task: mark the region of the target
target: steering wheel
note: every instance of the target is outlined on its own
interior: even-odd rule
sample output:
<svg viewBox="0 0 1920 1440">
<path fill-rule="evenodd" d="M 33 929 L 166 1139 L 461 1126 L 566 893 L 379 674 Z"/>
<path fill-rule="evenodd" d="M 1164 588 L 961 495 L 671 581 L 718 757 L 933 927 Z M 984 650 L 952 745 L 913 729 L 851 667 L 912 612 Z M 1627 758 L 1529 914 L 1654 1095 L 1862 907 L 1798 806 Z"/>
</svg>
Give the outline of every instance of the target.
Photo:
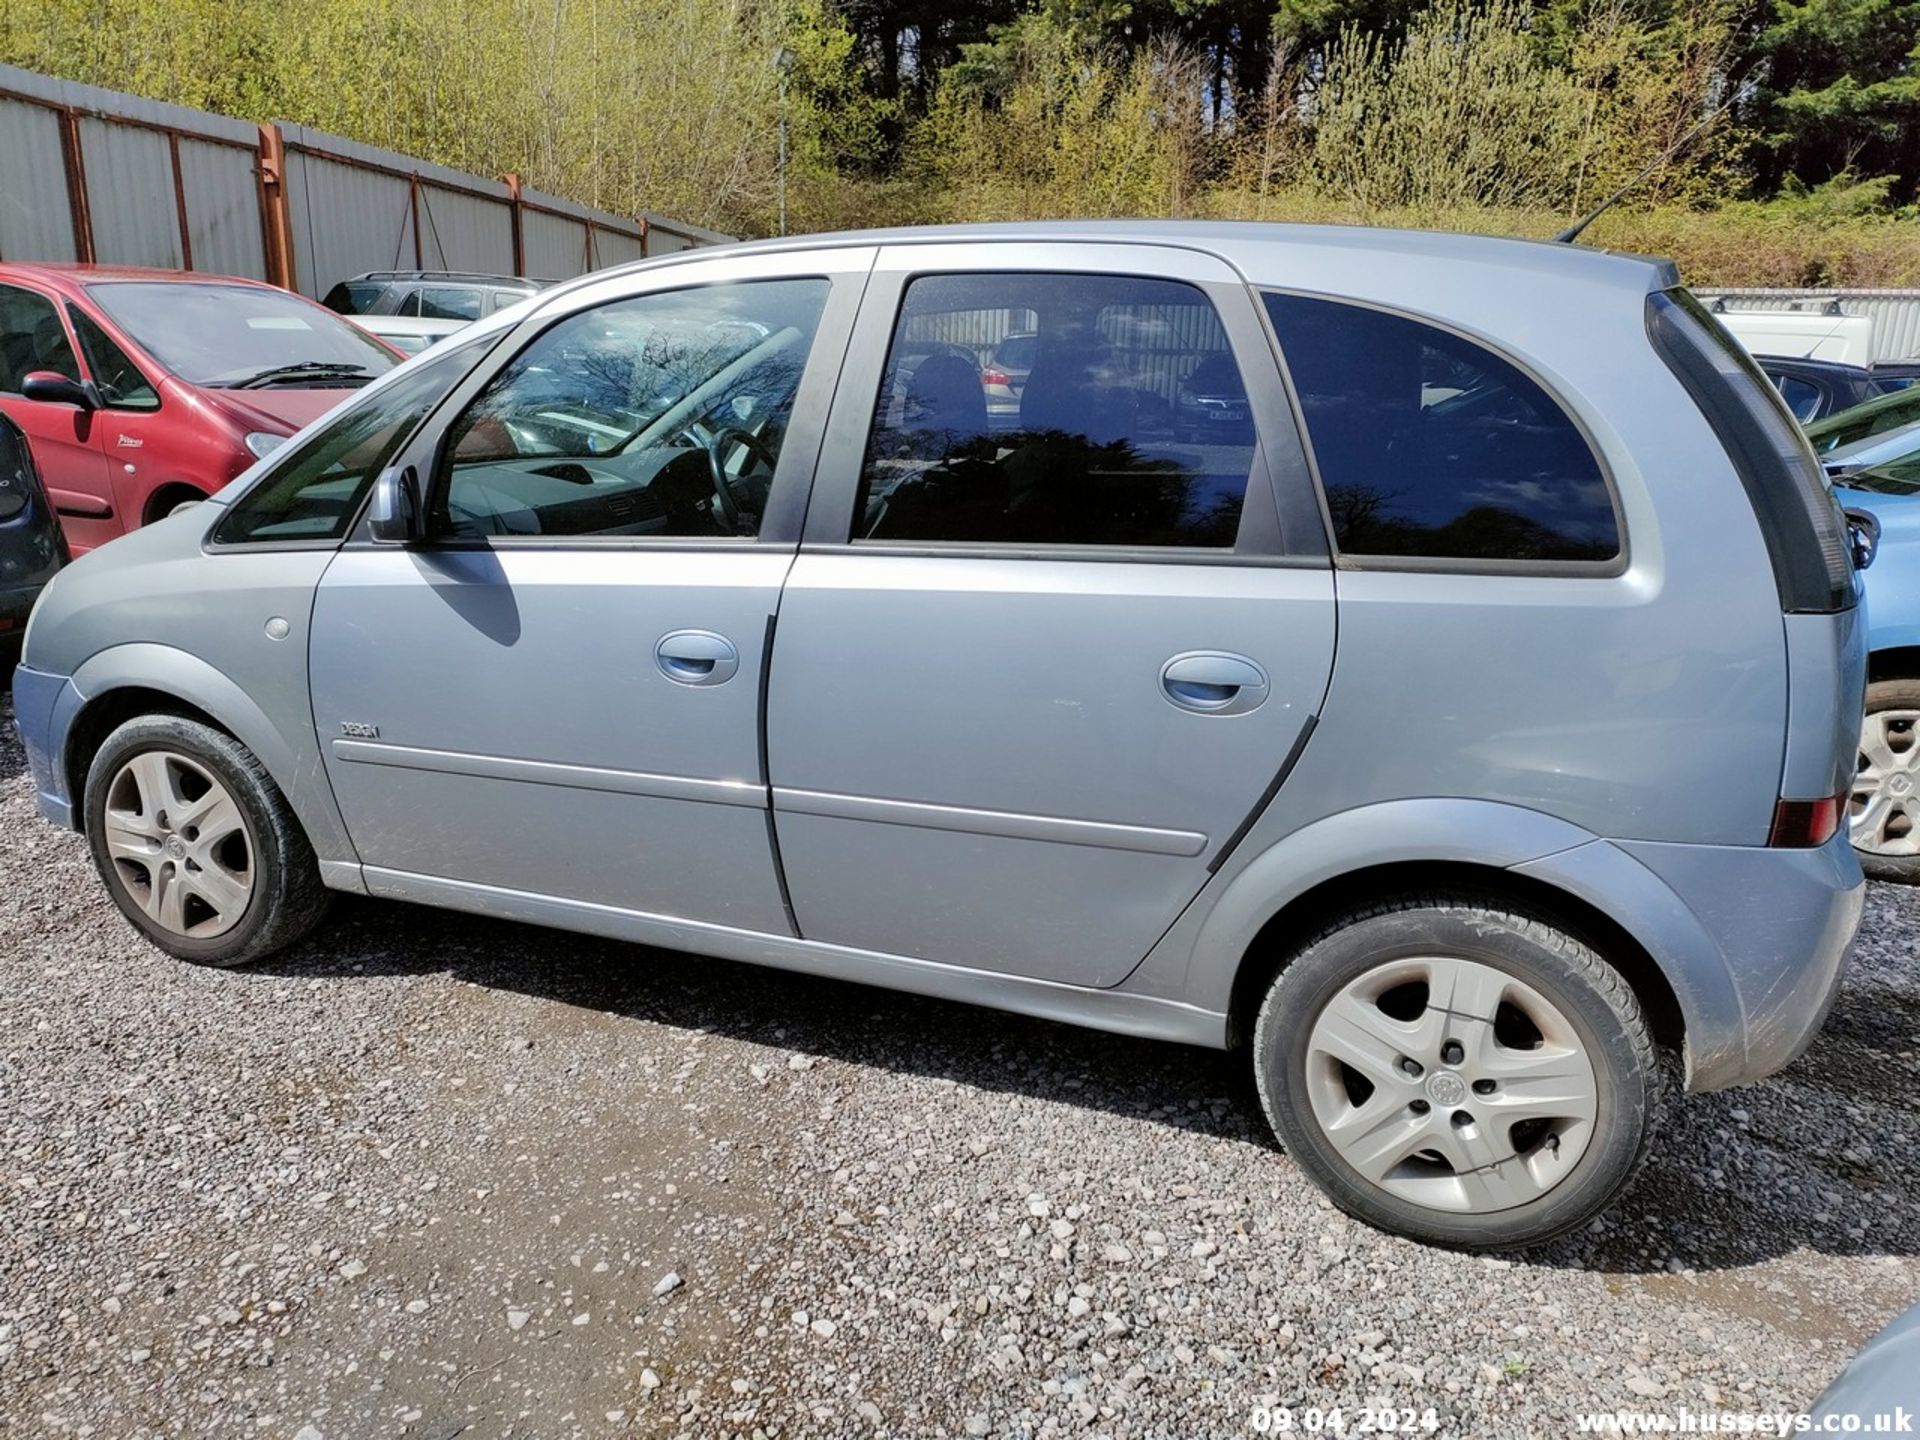
<svg viewBox="0 0 1920 1440">
<path fill-rule="evenodd" d="M 742 533 L 742 514 L 726 473 L 726 459 L 733 446 L 745 447 L 771 472 L 775 466 L 775 457 L 757 436 L 743 429 L 731 427 L 716 431 L 707 447 L 714 492 L 724 521 L 734 534 Z"/>
</svg>

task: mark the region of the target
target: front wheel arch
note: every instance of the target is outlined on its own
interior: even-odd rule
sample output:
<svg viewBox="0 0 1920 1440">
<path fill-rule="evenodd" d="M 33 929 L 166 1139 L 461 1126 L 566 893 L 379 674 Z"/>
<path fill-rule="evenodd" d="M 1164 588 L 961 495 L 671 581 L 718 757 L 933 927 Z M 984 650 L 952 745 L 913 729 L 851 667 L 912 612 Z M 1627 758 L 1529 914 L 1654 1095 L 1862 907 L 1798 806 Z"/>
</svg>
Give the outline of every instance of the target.
<svg viewBox="0 0 1920 1440">
<path fill-rule="evenodd" d="M 143 510 L 141 525 L 151 524 L 165 518 L 181 505 L 201 502 L 209 498 L 209 492 L 190 482 L 164 482 L 150 494 Z"/>
</svg>

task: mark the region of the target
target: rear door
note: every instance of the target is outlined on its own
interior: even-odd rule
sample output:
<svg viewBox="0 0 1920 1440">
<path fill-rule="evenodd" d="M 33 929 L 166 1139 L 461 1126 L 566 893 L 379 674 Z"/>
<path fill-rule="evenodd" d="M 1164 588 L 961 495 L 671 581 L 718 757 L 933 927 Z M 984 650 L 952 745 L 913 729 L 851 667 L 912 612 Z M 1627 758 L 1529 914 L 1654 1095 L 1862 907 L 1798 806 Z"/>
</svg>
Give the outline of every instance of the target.
<svg viewBox="0 0 1920 1440">
<path fill-rule="evenodd" d="M 47 370 L 77 381 L 83 377 L 72 339 L 54 299 L 36 290 L 10 283 L 0 285 L 0 408 L 27 433 L 46 490 L 74 550 L 83 552 L 117 536 L 127 524 L 116 512 L 109 463 L 99 437 L 110 419 L 77 405 L 25 399 L 19 392 L 26 374 Z"/>
<path fill-rule="evenodd" d="M 1150 949 L 1278 784 L 1326 691 L 1333 657 L 1334 597 L 1324 538 L 1272 353 L 1246 288 L 1226 262 L 1183 249 L 1116 245 L 941 244 L 883 249 L 868 289 L 834 405 L 801 551 L 783 593 L 768 700 L 769 764 L 781 856 L 798 925 L 807 939 L 1096 987 L 1117 984 Z M 1211 434 L 1188 436 L 1176 417 L 1182 382 L 1199 364 L 1227 356 L 1252 402 Z M 989 414 L 988 384 L 964 352 L 987 358 L 1007 334 L 1031 329 L 1038 339 L 1014 424 Z"/>
</svg>

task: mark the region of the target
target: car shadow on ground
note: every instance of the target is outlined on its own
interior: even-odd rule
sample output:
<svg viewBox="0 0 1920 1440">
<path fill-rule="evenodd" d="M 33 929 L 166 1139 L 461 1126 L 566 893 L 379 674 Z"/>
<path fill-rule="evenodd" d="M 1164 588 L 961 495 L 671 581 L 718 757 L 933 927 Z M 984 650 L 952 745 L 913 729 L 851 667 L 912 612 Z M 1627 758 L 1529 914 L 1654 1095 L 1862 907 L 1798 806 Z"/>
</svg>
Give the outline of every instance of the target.
<svg viewBox="0 0 1920 1440">
<path fill-rule="evenodd" d="M 1245 1146 L 1247 1167 L 1283 1162 L 1261 1116 L 1244 1057 L 1112 1035 L 833 980 L 394 903 L 344 897 L 316 939 L 247 973 L 310 978 L 445 972 L 460 980 L 594 1011 L 894 1071 L 1097 1109 L 1150 1125 L 1169 1126 Z M 1754 1087 L 1678 1100 L 1639 1180 L 1595 1226 L 1527 1253 L 1528 1262 L 1612 1273 L 1724 1270 L 1795 1252 L 1863 1256 L 1920 1254 L 1920 1215 L 1902 1178 L 1915 1143 L 1912 1120 L 1920 1111 L 1920 979 L 1912 989 L 1850 984 L 1812 1050 L 1783 1075 Z"/>
</svg>

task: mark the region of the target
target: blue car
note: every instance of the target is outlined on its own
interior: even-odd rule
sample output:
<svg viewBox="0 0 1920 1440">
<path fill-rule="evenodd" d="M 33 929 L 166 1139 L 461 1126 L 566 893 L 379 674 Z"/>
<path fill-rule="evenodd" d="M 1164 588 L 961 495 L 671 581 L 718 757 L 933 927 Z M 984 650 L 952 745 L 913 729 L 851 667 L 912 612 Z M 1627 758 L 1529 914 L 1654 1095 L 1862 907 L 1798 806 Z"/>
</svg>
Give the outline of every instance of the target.
<svg viewBox="0 0 1920 1440">
<path fill-rule="evenodd" d="M 1850 801 L 1850 834 L 1865 871 L 1878 879 L 1920 882 L 1920 424 L 1835 449 L 1824 458 L 1835 475 L 1834 495 L 1853 516 L 1869 515 L 1878 525 L 1876 564 L 1866 573 L 1869 675 L 1858 772 Z M 1891 442 L 1905 436 L 1905 454 Z"/>
</svg>

